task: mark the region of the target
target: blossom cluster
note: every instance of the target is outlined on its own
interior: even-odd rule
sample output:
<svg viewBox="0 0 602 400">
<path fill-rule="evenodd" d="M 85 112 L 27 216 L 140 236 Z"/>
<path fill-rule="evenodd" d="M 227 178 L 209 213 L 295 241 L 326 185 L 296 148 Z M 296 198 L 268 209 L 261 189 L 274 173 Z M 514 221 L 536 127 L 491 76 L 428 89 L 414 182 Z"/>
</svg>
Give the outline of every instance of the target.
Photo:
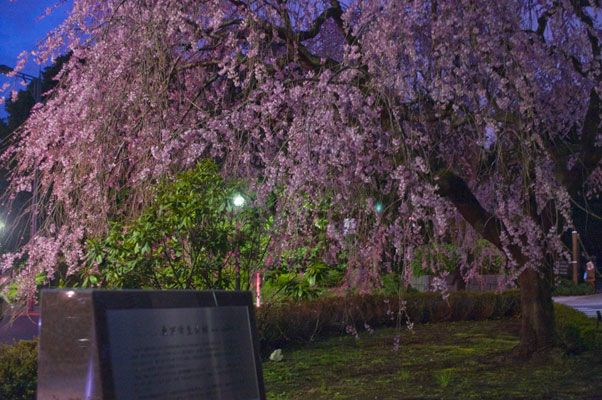
<svg viewBox="0 0 602 400">
<path fill-rule="evenodd" d="M 41 219 L 38 231 L 18 253 L 4 256 L 0 270 L 18 269 L 14 279 L 23 284 L 23 294 L 30 296 L 41 273 L 51 280 L 61 263 L 73 274 L 82 266 L 85 239 L 103 234 L 111 220 L 135 216 L 152 198 L 152 185 L 208 157 L 217 160 L 223 174 L 244 179 L 262 206 L 274 197 L 274 240 L 269 251 L 276 255 L 324 236 L 328 242 L 321 257 L 333 264 L 345 253 L 350 283 L 374 282 L 383 271 L 402 267 L 407 283 L 415 248 L 426 243 L 453 240 L 469 253 L 475 242 L 457 237 L 459 218 L 469 222 L 462 228 L 471 235 L 483 235 L 508 256 L 508 268 L 518 274 L 526 268 L 541 268 L 541 260 L 564 254 L 560 235 L 570 227 L 569 199 L 587 180 L 591 193 L 600 193 L 601 136 L 598 131 L 601 60 L 599 46 L 602 31 L 592 15 L 601 10 L 572 2 L 503 0 L 463 0 L 433 4 L 428 1 L 309 1 L 185 0 L 121 1 L 75 0 L 69 18 L 41 44 L 35 55 L 42 62 L 67 50 L 74 53 L 60 74 L 60 84 L 33 113 L 1 160 L 13 170 L 10 189 L 14 195 L 37 186 Z M 444 191 L 452 175 L 461 184 Z M 473 208 L 463 207 L 470 200 L 479 206 Z M 462 272 L 469 279 L 470 265 Z"/>
</svg>

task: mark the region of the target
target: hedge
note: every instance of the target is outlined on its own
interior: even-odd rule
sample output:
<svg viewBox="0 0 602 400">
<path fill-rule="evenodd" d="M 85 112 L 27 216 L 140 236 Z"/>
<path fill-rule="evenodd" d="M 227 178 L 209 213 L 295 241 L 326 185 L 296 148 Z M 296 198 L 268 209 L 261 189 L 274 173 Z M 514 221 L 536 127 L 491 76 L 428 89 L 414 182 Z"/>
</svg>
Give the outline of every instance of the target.
<svg viewBox="0 0 602 400">
<path fill-rule="evenodd" d="M 566 278 L 562 277 L 564 278 L 560 278 L 558 283 L 552 290 L 552 296 L 571 296 L 588 295 L 595 294 L 595 288 L 590 284 L 586 282 L 583 282 L 577 285 L 575 285 L 571 279 Z"/>
<path fill-rule="evenodd" d="M 341 297 L 323 297 L 311 300 L 264 305 L 256 311 L 256 321 L 261 350 L 264 355 L 271 350 L 293 344 L 310 342 L 318 338 L 343 334 L 350 331 L 390 326 L 395 326 L 398 322 L 405 323 L 407 318 L 413 323 L 422 323 L 467 320 L 480 320 L 516 316 L 520 315 L 520 295 L 518 289 L 501 293 L 493 292 L 452 292 L 446 300 L 440 293 L 407 293 L 400 296 L 394 295 L 390 296 L 369 294 L 365 295 L 352 295 Z"/>
<path fill-rule="evenodd" d="M 557 342 L 560 346 L 564 347 L 566 352 L 575 354 L 587 351 L 597 355 L 602 359 L 602 326 L 597 326 L 596 319 L 587 317 L 586 315 L 565 305 L 556 303 L 555 302 L 554 307 L 556 328 Z"/>
<path fill-rule="evenodd" d="M 21 400 L 30 400 L 35 399 L 37 378 L 37 340 L 32 341 L 20 341 L 12 345 L 4 344 L 0 344 L 0 399 Z"/>
</svg>

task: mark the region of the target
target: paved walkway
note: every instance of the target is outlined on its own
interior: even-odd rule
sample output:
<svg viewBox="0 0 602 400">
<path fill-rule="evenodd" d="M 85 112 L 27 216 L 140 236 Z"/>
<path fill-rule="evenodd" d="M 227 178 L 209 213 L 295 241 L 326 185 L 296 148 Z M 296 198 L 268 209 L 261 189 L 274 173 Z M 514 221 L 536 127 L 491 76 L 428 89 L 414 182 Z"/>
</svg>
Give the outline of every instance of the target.
<svg viewBox="0 0 602 400">
<path fill-rule="evenodd" d="M 589 317 L 596 318 L 596 311 L 600 311 L 602 314 L 602 293 L 592 295 L 584 296 L 567 296 L 553 297 L 554 301 L 571 307 L 579 311 L 585 313 Z"/>
</svg>

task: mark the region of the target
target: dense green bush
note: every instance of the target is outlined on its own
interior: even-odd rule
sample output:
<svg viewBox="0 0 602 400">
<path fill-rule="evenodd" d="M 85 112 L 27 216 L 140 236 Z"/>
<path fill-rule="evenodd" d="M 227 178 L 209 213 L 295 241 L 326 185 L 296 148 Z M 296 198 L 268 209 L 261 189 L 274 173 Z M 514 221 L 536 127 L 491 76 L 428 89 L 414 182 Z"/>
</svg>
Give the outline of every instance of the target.
<svg viewBox="0 0 602 400">
<path fill-rule="evenodd" d="M 218 173 L 217 166 L 211 161 L 206 160 L 172 180 L 167 180 L 157 185 L 153 201 L 136 220 L 114 222 L 104 237 L 91 239 L 87 243 L 87 268 L 83 271 L 82 285 L 88 287 L 122 288 L 191 289 L 234 289 L 238 278 L 242 289 L 250 289 L 251 274 L 263 264 L 263 258 L 268 241 L 267 229 L 269 222 L 258 207 L 235 205 L 233 199 L 240 198 L 239 189 L 241 183 L 233 180 L 224 180 Z"/>
<path fill-rule="evenodd" d="M 571 279 L 562 277 L 558 280 L 557 284 L 553 287 L 552 296 L 570 296 L 587 295 L 594 294 L 595 290 L 593 286 L 585 282 L 575 285 Z"/>
<path fill-rule="evenodd" d="M 262 291 L 265 299 L 272 300 L 283 299 L 295 299 L 300 300 L 318 297 L 328 289 L 328 284 L 335 280 L 337 284 L 343 276 L 334 277 L 339 269 L 335 268 L 328 268 L 322 261 L 317 261 L 309 264 L 306 268 L 299 267 L 291 270 L 286 265 L 268 270 L 264 273 L 264 286 Z"/>
<path fill-rule="evenodd" d="M 31 400 L 35 399 L 36 393 L 37 371 L 37 340 L 35 341 L 20 341 L 12 345 L 0 344 L 0 399 L 13 400 Z"/>
<path fill-rule="evenodd" d="M 292 301 L 276 304 L 267 304 L 256 310 L 259 341 L 264 353 L 275 348 L 295 343 L 309 342 L 317 338 L 385 326 L 394 326 L 399 323 L 422 323 L 467 320 L 479 320 L 515 316 L 520 314 L 520 296 L 517 289 L 500 294 L 493 292 L 452 292 L 447 299 L 443 299 L 441 293 L 407 293 L 400 296 L 375 294 L 324 297 L 296 302 Z"/>
<path fill-rule="evenodd" d="M 594 354 L 598 354 L 602 360 L 602 326 L 596 327 L 596 319 L 587 317 L 586 315 L 567 306 L 562 304 L 555 303 L 554 306 L 556 329 L 557 339 L 559 345 L 565 348 L 568 353 L 580 353 L 584 351 L 590 351 Z"/>
</svg>

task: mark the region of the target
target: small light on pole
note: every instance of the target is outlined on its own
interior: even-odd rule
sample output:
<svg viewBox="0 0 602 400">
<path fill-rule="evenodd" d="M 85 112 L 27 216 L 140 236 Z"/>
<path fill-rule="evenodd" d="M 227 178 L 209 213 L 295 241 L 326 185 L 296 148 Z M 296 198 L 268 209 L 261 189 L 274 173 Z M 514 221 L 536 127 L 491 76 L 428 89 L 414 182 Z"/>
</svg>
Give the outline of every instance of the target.
<svg viewBox="0 0 602 400">
<path fill-rule="evenodd" d="M 235 290 L 239 291 L 241 287 L 240 286 L 241 280 L 239 252 L 238 248 L 235 252 L 235 263 L 236 267 L 235 276 Z M 241 194 L 237 193 L 232 199 L 232 205 L 238 209 L 243 207 L 245 203 L 245 198 Z"/>
<path fill-rule="evenodd" d="M 384 207 L 382 203 L 380 202 L 376 202 L 374 206 L 376 213 L 381 213 L 384 209 Z"/>
<path fill-rule="evenodd" d="M 573 282 L 576 286 L 577 285 L 579 281 L 578 276 L 578 270 L 579 266 L 578 259 L 578 255 L 579 251 L 578 246 L 578 232 L 576 231 L 572 231 L 572 262 L 571 260 L 572 268 L 572 272 Z"/>
</svg>

